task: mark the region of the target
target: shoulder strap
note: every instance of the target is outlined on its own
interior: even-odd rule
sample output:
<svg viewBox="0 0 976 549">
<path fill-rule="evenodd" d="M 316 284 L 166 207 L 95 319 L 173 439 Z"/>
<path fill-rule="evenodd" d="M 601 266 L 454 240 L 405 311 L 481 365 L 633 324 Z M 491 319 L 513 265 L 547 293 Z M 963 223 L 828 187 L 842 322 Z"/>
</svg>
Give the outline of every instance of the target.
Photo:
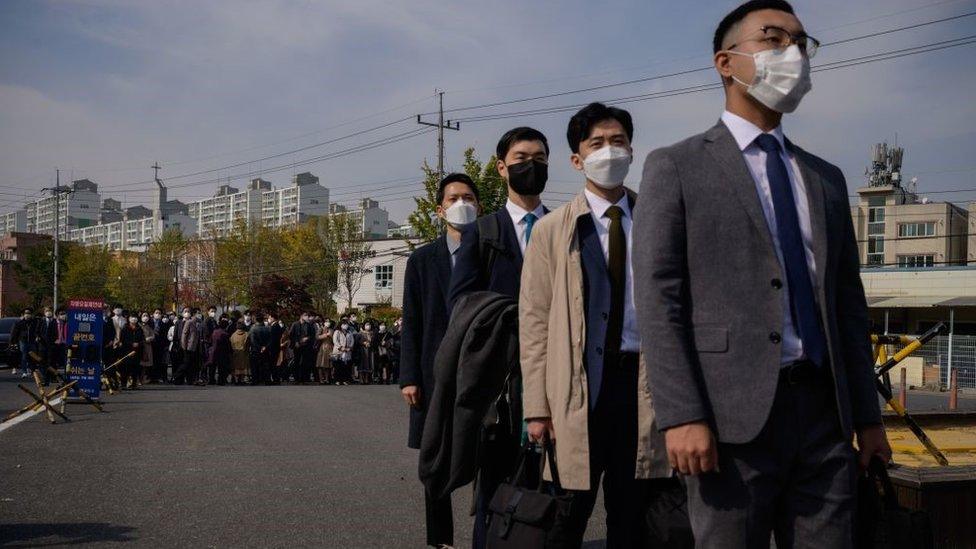
<svg viewBox="0 0 976 549">
<path fill-rule="evenodd" d="M 477 219 L 476 221 L 479 232 L 479 257 L 482 258 L 482 276 L 485 281 L 490 280 L 490 276 L 497 253 L 497 248 L 500 237 L 500 226 L 497 215 L 491 214 Z"/>
</svg>

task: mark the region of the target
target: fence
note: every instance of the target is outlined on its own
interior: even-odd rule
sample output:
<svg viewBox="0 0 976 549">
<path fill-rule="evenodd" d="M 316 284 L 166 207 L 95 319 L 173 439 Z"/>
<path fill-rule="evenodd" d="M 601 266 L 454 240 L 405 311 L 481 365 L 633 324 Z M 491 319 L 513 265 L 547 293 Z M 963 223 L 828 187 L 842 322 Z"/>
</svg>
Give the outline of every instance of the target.
<svg viewBox="0 0 976 549">
<path fill-rule="evenodd" d="M 959 389 L 976 389 L 976 336 L 962 335 L 952 335 L 951 369 L 956 372 Z M 948 387 L 948 379 L 950 368 L 949 336 L 937 336 L 912 354 L 913 357 L 922 357 L 925 367 L 938 367 L 941 387 Z"/>
</svg>

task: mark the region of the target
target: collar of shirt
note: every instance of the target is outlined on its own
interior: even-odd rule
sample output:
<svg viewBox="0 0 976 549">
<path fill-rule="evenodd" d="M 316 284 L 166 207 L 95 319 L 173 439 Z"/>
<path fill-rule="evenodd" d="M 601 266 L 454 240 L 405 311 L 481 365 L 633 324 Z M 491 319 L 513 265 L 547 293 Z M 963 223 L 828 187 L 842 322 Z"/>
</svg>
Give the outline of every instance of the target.
<svg viewBox="0 0 976 549">
<path fill-rule="evenodd" d="M 459 248 L 461 243 L 460 240 L 456 240 L 448 234 L 446 236 L 446 244 L 450 255 L 454 255 Z"/>
<path fill-rule="evenodd" d="M 524 216 L 529 212 L 520 206 L 514 203 L 509 199 L 506 203 L 506 208 L 514 223 L 517 226 L 524 223 Z M 544 208 L 541 202 L 531 213 L 535 214 L 537 220 L 542 218 L 544 214 Z"/>
<path fill-rule="evenodd" d="M 786 151 L 785 139 L 781 124 L 769 132 L 764 132 L 757 126 L 751 122 L 727 110 L 721 115 L 721 119 L 732 134 L 741 151 L 745 151 L 749 146 L 754 145 L 755 138 L 764 133 L 768 133 L 776 138 L 780 145 L 782 151 Z"/>
<path fill-rule="evenodd" d="M 606 212 L 611 206 L 616 205 L 621 208 L 623 212 L 623 216 L 629 218 L 631 215 L 628 197 L 626 193 L 614 204 L 603 198 L 597 195 L 588 189 L 584 189 L 584 194 L 594 216 L 598 219 L 603 218 Z"/>
</svg>

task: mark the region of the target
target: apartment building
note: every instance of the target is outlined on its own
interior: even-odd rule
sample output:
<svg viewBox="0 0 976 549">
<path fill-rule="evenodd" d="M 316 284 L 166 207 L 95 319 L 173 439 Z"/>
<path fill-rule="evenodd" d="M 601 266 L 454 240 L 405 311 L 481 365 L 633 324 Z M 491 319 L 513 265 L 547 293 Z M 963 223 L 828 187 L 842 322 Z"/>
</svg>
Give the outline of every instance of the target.
<svg viewBox="0 0 976 549">
<path fill-rule="evenodd" d="M 98 192 L 97 184 L 87 179 L 72 181 L 70 186 L 71 192 L 61 193 L 60 197 L 51 196 L 27 203 L 25 208 L 26 214 L 26 223 L 25 230 L 29 233 L 53 235 L 58 225 L 61 237 L 65 238 L 71 229 L 87 227 L 98 223 L 101 211 L 101 198 Z"/>
<path fill-rule="evenodd" d="M 388 237 L 389 225 L 389 215 L 388 211 L 380 207 L 378 202 L 369 198 L 363 198 L 358 203 L 356 208 L 351 208 L 338 204 L 331 204 L 329 210 L 330 216 L 345 215 L 351 218 L 360 228 L 363 239 L 383 239 Z"/>
</svg>

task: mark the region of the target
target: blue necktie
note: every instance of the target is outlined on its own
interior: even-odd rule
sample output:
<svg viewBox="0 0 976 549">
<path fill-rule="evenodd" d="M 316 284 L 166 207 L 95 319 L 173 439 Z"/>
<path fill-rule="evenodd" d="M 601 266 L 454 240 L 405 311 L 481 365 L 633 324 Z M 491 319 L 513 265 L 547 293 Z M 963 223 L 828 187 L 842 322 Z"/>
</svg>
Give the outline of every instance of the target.
<svg viewBox="0 0 976 549">
<path fill-rule="evenodd" d="M 806 357 L 818 366 L 822 366 L 826 345 L 819 321 L 814 291 L 811 280 L 793 191 L 786 167 L 781 157 L 779 141 L 771 134 L 762 134 L 756 138 L 755 142 L 766 154 L 766 171 L 774 207 L 779 243 L 785 266 L 789 288 L 793 322 L 801 339 Z"/>
<path fill-rule="evenodd" d="M 527 245 L 530 240 L 531 234 L 534 223 L 538 220 L 537 216 L 533 213 L 529 212 L 522 218 L 525 222 L 526 227 L 525 232 L 525 239 Z"/>
</svg>

